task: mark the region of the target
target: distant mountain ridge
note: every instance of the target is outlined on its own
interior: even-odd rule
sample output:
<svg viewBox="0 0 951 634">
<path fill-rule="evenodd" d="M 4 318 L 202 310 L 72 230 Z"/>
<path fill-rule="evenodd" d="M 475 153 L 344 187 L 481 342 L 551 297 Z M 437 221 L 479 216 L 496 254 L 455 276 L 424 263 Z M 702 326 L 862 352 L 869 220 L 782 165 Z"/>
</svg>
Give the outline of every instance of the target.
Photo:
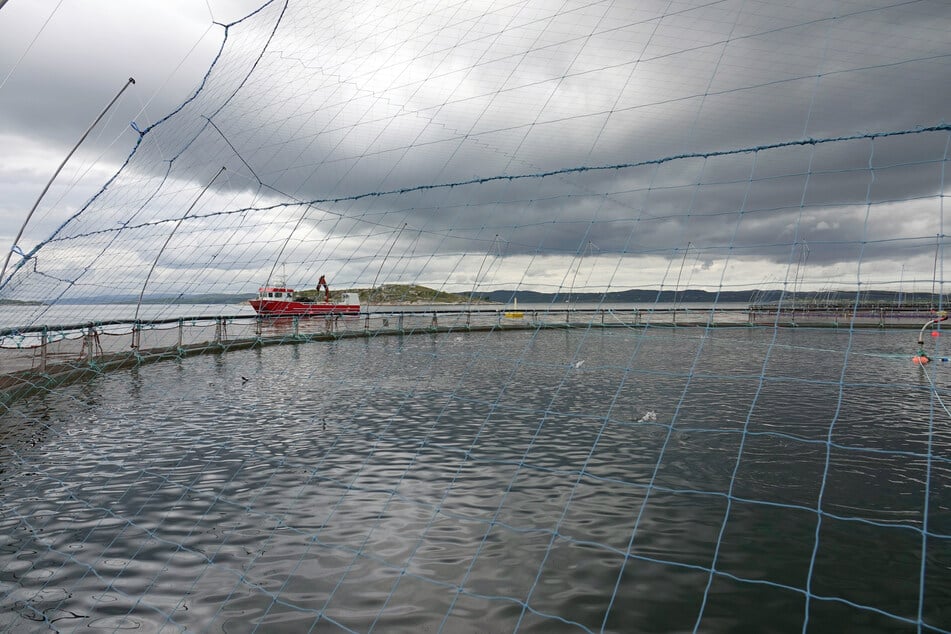
<svg viewBox="0 0 951 634">
<path fill-rule="evenodd" d="M 586 303 L 720 303 L 775 304 L 781 300 L 813 303 L 834 304 L 855 303 L 857 291 L 786 292 L 779 290 L 707 291 L 698 289 L 670 290 L 630 289 L 600 293 L 570 293 L 566 292 L 546 293 L 531 291 L 497 290 L 484 296 L 492 302 L 509 303 L 516 299 L 523 303 L 556 303 L 568 301 Z M 880 290 L 869 290 L 860 292 L 859 302 L 865 305 L 873 304 L 894 305 L 899 303 L 912 304 L 930 303 L 937 304 L 939 296 L 928 293 L 904 293 Z"/>
<path fill-rule="evenodd" d="M 148 295 L 142 298 L 142 304 L 146 305 L 163 304 L 228 304 L 245 302 L 255 297 L 255 295 L 247 294 L 197 294 L 195 295 Z M 74 298 L 64 301 L 56 302 L 60 304 L 77 305 L 104 304 L 134 304 L 138 302 L 138 295 L 99 295 L 82 298 Z"/>
</svg>

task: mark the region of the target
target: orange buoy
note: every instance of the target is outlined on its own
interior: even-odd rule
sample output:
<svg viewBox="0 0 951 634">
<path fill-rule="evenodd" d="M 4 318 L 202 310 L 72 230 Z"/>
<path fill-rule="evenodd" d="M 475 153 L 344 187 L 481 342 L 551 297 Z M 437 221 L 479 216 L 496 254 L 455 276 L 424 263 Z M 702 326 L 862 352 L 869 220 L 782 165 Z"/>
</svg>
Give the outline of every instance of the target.
<svg viewBox="0 0 951 634">
<path fill-rule="evenodd" d="M 917 355 L 912 358 L 912 362 L 915 364 L 922 365 L 929 363 L 930 359 L 925 355 L 921 354 L 922 355 Z"/>
<path fill-rule="evenodd" d="M 931 332 L 931 336 L 934 337 L 938 337 L 940 336 L 940 332 L 935 330 Z"/>
</svg>

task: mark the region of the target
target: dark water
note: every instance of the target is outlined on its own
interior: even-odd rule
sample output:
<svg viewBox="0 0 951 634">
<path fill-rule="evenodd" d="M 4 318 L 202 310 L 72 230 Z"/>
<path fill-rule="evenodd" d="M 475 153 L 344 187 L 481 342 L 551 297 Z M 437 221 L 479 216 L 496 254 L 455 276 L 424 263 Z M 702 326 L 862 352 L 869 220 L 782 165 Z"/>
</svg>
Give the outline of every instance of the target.
<svg viewBox="0 0 951 634">
<path fill-rule="evenodd" d="M 951 417 L 947 411 L 950 364 L 936 363 L 926 370 L 911 365 L 915 332 L 656 328 L 421 335 L 282 346 L 165 362 L 110 374 L 14 405 L 0 417 L 3 444 L 0 480 L 0 628 L 5 631 L 568 632 L 906 632 L 951 630 Z M 940 354 L 943 338 L 926 342 Z"/>
</svg>

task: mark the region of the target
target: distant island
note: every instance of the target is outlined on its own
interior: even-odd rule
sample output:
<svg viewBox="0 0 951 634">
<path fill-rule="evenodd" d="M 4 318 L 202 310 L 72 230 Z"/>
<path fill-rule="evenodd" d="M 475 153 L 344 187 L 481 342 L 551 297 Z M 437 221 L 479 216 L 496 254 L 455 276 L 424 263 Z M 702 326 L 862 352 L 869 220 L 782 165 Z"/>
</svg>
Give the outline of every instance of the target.
<svg viewBox="0 0 951 634">
<path fill-rule="evenodd" d="M 449 304 L 488 303 L 492 301 L 484 296 L 445 292 L 419 285 L 386 284 L 372 289 L 365 288 L 347 289 L 331 292 L 331 301 L 342 301 L 343 294 L 347 292 L 358 293 L 363 304 L 379 305 L 384 304 L 398 305 L 409 304 Z M 142 298 L 142 304 L 231 304 L 242 303 L 255 298 L 256 294 L 206 294 L 189 295 L 152 295 Z M 100 295 L 92 297 L 72 299 L 61 303 L 76 304 L 134 304 L 138 302 L 138 296 L 122 295 Z M 298 298 L 315 299 L 324 295 L 313 289 L 295 291 Z"/>
<path fill-rule="evenodd" d="M 489 304 L 508 305 L 516 301 L 523 304 L 547 304 L 554 305 L 568 303 L 607 304 L 686 304 L 738 303 L 767 307 L 782 302 L 785 307 L 810 306 L 847 308 L 858 302 L 863 308 L 905 306 L 910 307 L 935 306 L 947 304 L 939 295 L 928 293 L 903 293 L 894 291 L 872 290 L 862 291 L 857 298 L 856 291 L 788 292 L 777 290 L 708 291 L 697 289 L 672 290 L 634 289 L 606 292 L 542 292 L 527 290 L 497 290 L 487 293 L 453 293 L 413 284 L 387 284 L 372 288 L 345 289 L 331 292 L 331 301 L 340 301 L 344 292 L 357 292 L 365 305 Z M 256 296 L 251 294 L 183 294 L 179 295 L 155 295 L 143 297 L 142 304 L 234 304 L 246 302 Z M 93 297 L 68 300 L 68 304 L 136 304 L 138 296 L 120 295 L 101 295 Z M 315 288 L 296 292 L 298 296 L 305 298 L 318 298 Z M 19 302 L 12 300 L 0 300 L 7 304 L 35 304 L 39 302 Z"/>
</svg>

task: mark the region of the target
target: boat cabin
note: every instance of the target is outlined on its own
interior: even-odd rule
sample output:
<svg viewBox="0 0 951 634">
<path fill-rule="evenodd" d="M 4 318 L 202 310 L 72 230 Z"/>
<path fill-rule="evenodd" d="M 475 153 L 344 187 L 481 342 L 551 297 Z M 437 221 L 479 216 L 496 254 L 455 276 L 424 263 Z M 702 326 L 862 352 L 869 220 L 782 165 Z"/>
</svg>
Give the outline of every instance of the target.
<svg viewBox="0 0 951 634">
<path fill-rule="evenodd" d="M 283 287 L 260 287 L 259 292 L 258 299 L 265 299 L 275 301 L 293 301 L 294 297 L 294 289 Z"/>
</svg>

